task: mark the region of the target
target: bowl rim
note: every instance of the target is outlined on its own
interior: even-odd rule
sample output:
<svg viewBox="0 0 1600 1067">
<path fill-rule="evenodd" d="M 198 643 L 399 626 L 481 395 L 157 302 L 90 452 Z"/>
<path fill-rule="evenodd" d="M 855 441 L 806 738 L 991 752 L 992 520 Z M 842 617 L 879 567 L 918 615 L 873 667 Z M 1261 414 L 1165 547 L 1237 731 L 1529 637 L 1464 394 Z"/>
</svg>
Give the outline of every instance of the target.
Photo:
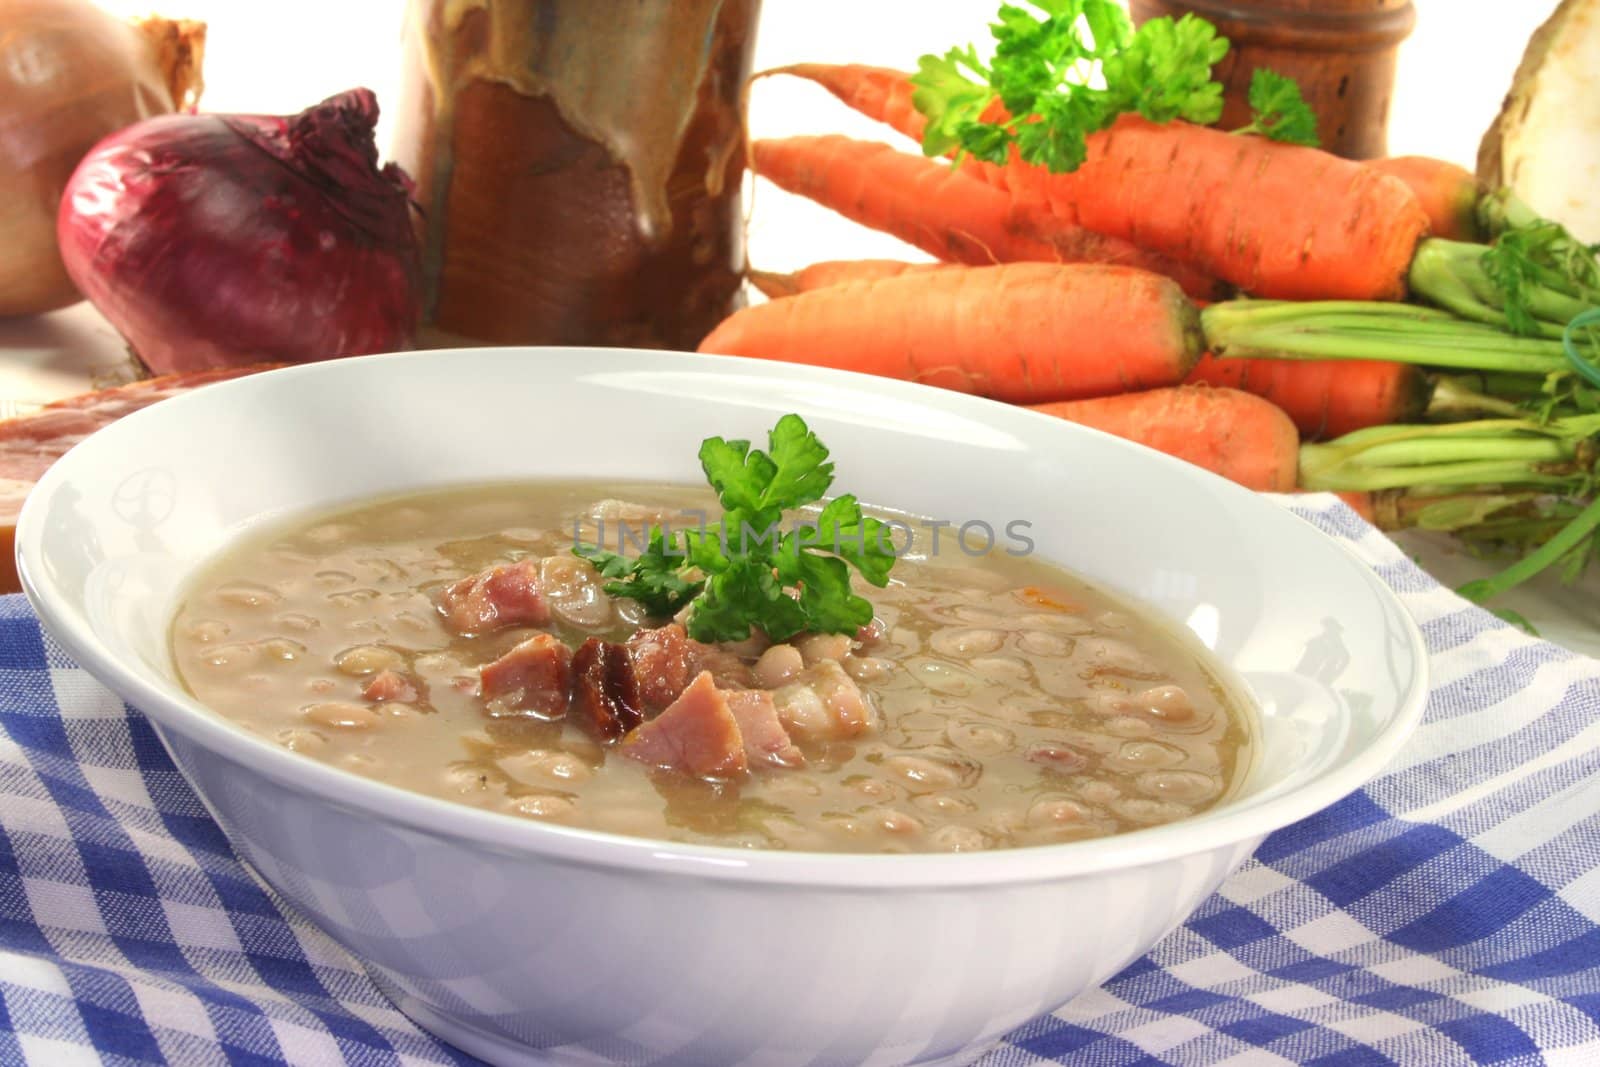
<svg viewBox="0 0 1600 1067">
<path fill-rule="evenodd" d="M 531 820 L 405 789 L 298 754 L 237 726 L 185 694 L 152 684 L 111 654 L 89 628 L 58 608 L 54 586 L 35 571 L 30 551 L 39 541 L 44 491 L 71 478 L 73 461 L 105 429 L 130 434 L 150 418 L 166 418 L 225 390 L 248 390 L 263 377 L 316 376 L 323 368 L 381 361 L 440 361 L 470 353 L 537 353 L 552 356 L 613 352 L 662 361 L 677 370 L 748 373 L 754 369 L 853 389 L 882 392 L 966 414 L 1042 421 L 1065 435 L 1087 434 L 1140 456 L 1138 462 L 1171 464 L 1189 477 L 1211 480 L 1213 490 L 1317 530 L 1309 521 L 1239 486 L 1172 457 L 1083 426 L 950 390 L 834 369 L 680 352 L 583 346 L 477 346 L 381 354 L 293 365 L 217 382 L 129 414 L 74 446 L 45 472 L 23 505 L 16 527 L 15 556 L 23 591 L 40 621 L 72 660 L 150 720 L 170 754 L 169 729 L 215 756 L 230 760 L 300 793 L 405 829 L 482 848 L 592 867 L 641 870 L 699 878 L 847 889 L 935 889 L 986 884 L 1024 884 L 1134 868 L 1251 842 L 1327 807 L 1364 786 L 1400 751 L 1420 722 L 1429 693 L 1429 661 L 1421 630 L 1395 594 L 1348 546 L 1326 537 L 1326 546 L 1343 554 L 1403 630 L 1415 667 L 1399 707 L 1369 745 L 1339 765 L 1275 797 L 1242 806 L 1233 801 L 1168 824 L 1082 841 L 957 853 L 890 854 L 753 849 L 664 841 Z"/>
</svg>

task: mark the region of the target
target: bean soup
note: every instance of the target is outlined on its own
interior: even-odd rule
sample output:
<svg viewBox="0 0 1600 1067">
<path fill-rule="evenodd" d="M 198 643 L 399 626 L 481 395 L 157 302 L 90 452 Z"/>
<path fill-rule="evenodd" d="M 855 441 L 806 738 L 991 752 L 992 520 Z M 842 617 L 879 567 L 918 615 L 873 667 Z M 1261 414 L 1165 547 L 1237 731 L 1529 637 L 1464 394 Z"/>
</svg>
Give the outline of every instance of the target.
<svg viewBox="0 0 1600 1067">
<path fill-rule="evenodd" d="M 649 617 L 637 601 L 608 594 L 596 566 L 572 552 L 575 541 L 626 546 L 653 523 L 689 523 L 716 502 L 704 488 L 552 482 L 474 487 L 385 499 L 277 527 L 227 551 L 195 580 L 173 623 L 172 646 L 180 679 L 203 705 L 290 750 L 397 786 L 520 817 L 657 839 L 750 848 L 867 852 L 965 851 L 1077 841 L 1169 822 L 1213 806 L 1248 766 L 1250 721 L 1192 641 L 1054 565 L 994 547 L 980 556 L 922 523 L 882 589 L 853 578 L 874 616 L 854 633 L 805 633 L 774 643 L 757 631 L 738 642 L 695 642 L 678 619 Z"/>
</svg>

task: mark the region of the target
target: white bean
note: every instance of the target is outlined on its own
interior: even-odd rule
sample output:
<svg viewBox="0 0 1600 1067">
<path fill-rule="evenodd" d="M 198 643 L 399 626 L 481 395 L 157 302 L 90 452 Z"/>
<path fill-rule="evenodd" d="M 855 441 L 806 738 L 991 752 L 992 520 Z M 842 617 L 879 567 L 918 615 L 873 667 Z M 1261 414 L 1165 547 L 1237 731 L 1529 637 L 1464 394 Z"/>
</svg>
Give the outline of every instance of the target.
<svg viewBox="0 0 1600 1067">
<path fill-rule="evenodd" d="M 880 682 L 887 678 L 894 672 L 896 665 L 892 660 L 879 657 L 864 657 L 851 655 L 845 658 L 843 665 L 847 673 L 856 681 L 865 684 Z"/>
<path fill-rule="evenodd" d="M 913 816 L 891 808 L 887 808 L 867 815 L 867 821 L 881 831 L 898 836 L 905 836 L 919 833 L 922 829 L 922 823 Z"/>
<path fill-rule="evenodd" d="M 912 804 L 928 811 L 947 816 L 973 813 L 976 809 L 976 803 L 967 797 L 950 793 L 937 792 L 920 794 L 912 798 Z"/>
<path fill-rule="evenodd" d="M 557 818 L 573 814 L 577 808 L 576 802 L 570 798 L 552 794 L 535 794 L 522 795 L 511 802 L 511 809 L 516 813 L 536 818 Z"/>
<path fill-rule="evenodd" d="M 207 644 L 214 643 L 229 635 L 232 628 L 226 621 L 215 619 L 202 619 L 189 624 L 187 628 L 187 635 L 191 640 Z"/>
<path fill-rule="evenodd" d="M 303 717 L 310 723 L 324 727 L 342 730 L 356 730 L 367 729 L 378 724 L 382 719 L 374 708 L 359 704 L 343 702 L 325 702 L 309 705 L 302 710 Z"/>
<path fill-rule="evenodd" d="M 1160 770 L 1175 767 L 1184 762 L 1186 754 L 1182 749 L 1157 741 L 1143 740 L 1124 743 L 1113 758 L 1121 770 Z"/>
<path fill-rule="evenodd" d="M 1220 790 L 1220 783 L 1214 778 L 1191 771 L 1175 770 L 1159 770 L 1140 774 L 1136 781 L 1138 789 L 1147 795 L 1158 799 L 1191 805 L 1211 800 Z"/>
<path fill-rule="evenodd" d="M 262 655 L 269 660 L 280 662 L 293 662 L 306 652 L 305 646 L 297 642 L 284 638 L 270 638 L 260 643 L 260 650 Z"/>
<path fill-rule="evenodd" d="M 987 840 L 981 831 L 967 826 L 952 824 L 941 827 L 932 834 L 932 841 L 937 847 L 945 851 L 962 852 L 983 850 L 988 847 Z"/>
<path fill-rule="evenodd" d="M 207 666 L 224 671 L 241 670 L 253 665 L 258 661 L 260 654 L 258 648 L 252 644 L 244 643 L 211 646 L 203 653 L 202 660 Z"/>
<path fill-rule="evenodd" d="M 335 665 L 340 672 L 346 675 L 358 677 L 374 674 L 384 670 L 398 669 L 404 665 L 404 657 L 397 651 L 378 645 L 358 645 L 340 652 L 335 659 Z"/>
<path fill-rule="evenodd" d="M 1040 827 L 1070 826 L 1087 823 L 1092 820 L 1092 811 L 1080 801 L 1068 797 L 1054 796 L 1044 796 L 1035 801 L 1029 808 L 1026 821 L 1029 826 Z"/>
<path fill-rule="evenodd" d="M 1188 722 L 1195 718 L 1196 710 L 1188 692 L 1181 686 L 1174 684 L 1166 684 L 1145 689 L 1132 698 L 1133 702 L 1156 718 L 1169 722 Z"/>
<path fill-rule="evenodd" d="M 983 678 L 1013 684 L 1023 684 L 1029 681 L 1032 676 L 1032 669 L 1026 661 L 1018 657 L 1006 655 L 981 656 L 970 661 L 969 666 Z"/>
<path fill-rule="evenodd" d="M 306 752 L 316 751 L 326 746 L 327 740 L 326 736 L 316 731 L 302 728 L 291 728 L 280 731 L 276 736 L 277 741 L 286 748 L 293 751 Z"/>
<path fill-rule="evenodd" d="M 1058 634 L 1037 630 L 1031 630 L 1023 633 L 1018 640 L 1017 647 L 1022 651 L 1035 655 L 1051 657 L 1064 657 L 1070 654 L 1074 645 L 1072 639 Z"/>
<path fill-rule="evenodd" d="M 946 730 L 946 738 L 958 748 L 981 754 L 995 754 L 1009 751 L 1016 746 L 1015 732 L 998 725 L 969 721 L 951 724 Z"/>
<path fill-rule="evenodd" d="M 841 661 L 849 652 L 852 644 L 849 634 L 805 634 L 795 638 L 791 643 L 799 651 L 805 666 L 812 666 L 825 660 Z"/>
<path fill-rule="evenodd" d="M 906 663 L 907 668 L 916 679 L 929 689 L 942 694 L 957 696 L 969 696 L 981 687 L 980 680 L 972 672 L 945 662 L 921 657 L 916 657 Z"/>
<path fill-rule="evenodd" d="M 925 792 L 961 787 L 976 779 L 981 769 L 976 762 L 957 752 L 932 748 L 923 750 L 923 754 L 899 754 L 884 759 L 882 765 L 885 771 L 915 792 Z"/>
<path fill-rule="evenodd" d="M 754 676 L 757 686 L 766 689 L 775 689 L 790 682 L 798 675 L 805 665 L 800 651 L 791 644 L 777 644 L 762 653 L 754 666 Z"/>
<path fill-rule="evenodd" d="M 1003 642 L 1004 636 L 1000 630 L 989 628 L 967 627 L 963 628 L 943 628 L 934 632 L 929 639 L 933 650 L 943 655 L 960 658 L 966 658 L 996 651 Z"/>
</svg>

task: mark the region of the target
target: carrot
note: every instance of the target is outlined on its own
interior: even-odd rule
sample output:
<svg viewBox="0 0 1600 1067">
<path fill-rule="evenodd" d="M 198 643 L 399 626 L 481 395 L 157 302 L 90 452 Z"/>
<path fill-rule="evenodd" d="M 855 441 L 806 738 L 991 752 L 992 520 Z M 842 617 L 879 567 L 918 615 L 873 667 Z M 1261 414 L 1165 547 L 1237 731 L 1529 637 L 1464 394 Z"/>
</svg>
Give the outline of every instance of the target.
<svg viewBox="0 0 1600 1067">
<path fill-rule="evenodd" d="M 1218 294 L 1216 281 L 1189 266 L 1086 229 L 1014 210 L 1011 199 L 1003 192 L 941 163 L 879 143 L 831 135 L 756 141 L 751 155 L 755 171 L 787 190 L 808 197 L 854 221 L 891 234 L 943 260 L 978 265 L 1020 261 L 1121 263 L 1174 277 L 1186 291 L 1207 299 Z"/>
<path fill-rule="evenodd" d="M 1293 424 L 1284 413 L 1268 401 L 1248 393 L 1224 388 L 1182 386 L 1083 400 L 1032 405 L 1031 409 L 1109 433 L 1182 459 L 1254 490 L 1288 492 L 1296 486 L 1299 438 Z"/>
<path fill-rule="evenodd" d="M 1003 169 L 1009 188 L 1020 195 L 1042 195 L 1061 219 L 1189 261 L 1257 296 L 1288 299 L 1398 300 L 1406 296 L 1410 263 L 1428 228 L 1428 216 L 1403 181 L 1320 150 L 1178 122 L 1155 124 L 1134 115 L 1123 115 L 1107 130 L 1088 137 L 1087 160 L 1077 171 L 1055 174 L 1015 158 Z"/>
<path fill-rule="evenodd" d="M 794 272 L 782 273 L 753 270 L 747 271 L 747 276 L 757 289 L 770 298 L 775 299 L 846 282 L 895 276 L 908 272 L 917 272 L 949 268 L 951 264 L 939 263 L 917 263 L 885 259 L 819 261 Z"/>
<path fill-rule="evenodd" d="M 1196 311 L 1172 280 L 1132 268 L 1111 265 L 1015 263 L 989 267 L 949 268 L 831 286 L 736 311 L 700 343 L 700 351 L 833 367 L 913 381 L 1020 403 L 1078 398 L 1179 383 L 1202 350 Z"/>
<path fill-rule="evenodd" d="M 1429 217 L 1432 236 L 1463 241 L 1482 241 L 1487 236 L 1478 218 L 1477 209 L 1481 188 L 1474 174 L 1455 164 L 1423 156 L 1403 156 L 1365 161 L 1368 167 L 1401 180 L 1410 188 Z"/>
<path fill-rule="evenodd" d="M 914 90 L 907 73 L 896 69 L 859 64 L 798 63 L 763 71 L 755 77 L 781 74 L 796 76 L 816 83 L 856 111 L 885 124 L 920 144 L 926 123 L 925 117 L 915 108 L 912 97 Z"/>
<path fill-rule="evenodd" d="M 1426 374 L 1417 366 L 1385 361 L 1345 360 L 1293 360 L 1238 358 L 1218 359 L 1206 353 L 1189 374 L 1187 383 L 1229 387 L 1249 392 L 1269 400 L 1287 413 L 1307 440 L 1331 438 L 1363 427 L 1415 420 L 1426 410 L 1431 390 Z"/>
<path fill-rule="evenodd" d="M 961 166 L 1010 193 L 1017 210 L 1031 215 L 1047 208 L 1061 222 L 1118 238 L 1193 265 L 1258 296 L 1291 299 L 1397 300 L 1404 297 L 1411 258 L 1428 229 L 1429 217 L 1403 180 L 1323 151 L 1177 122 L 1156 125 L 1135 115 L 1124 115 L 1109 129 L 1088 137 L 1088 160 L 1074 172 L 1054 174 L 1014 157 L 1003 167 L 968 159 Z M 924 122 L 913 106 L 909 75 L 882 69 L 803 64 L 781 70 L 815 81 L 861 112 L 920 140 Z"/>
</svg>

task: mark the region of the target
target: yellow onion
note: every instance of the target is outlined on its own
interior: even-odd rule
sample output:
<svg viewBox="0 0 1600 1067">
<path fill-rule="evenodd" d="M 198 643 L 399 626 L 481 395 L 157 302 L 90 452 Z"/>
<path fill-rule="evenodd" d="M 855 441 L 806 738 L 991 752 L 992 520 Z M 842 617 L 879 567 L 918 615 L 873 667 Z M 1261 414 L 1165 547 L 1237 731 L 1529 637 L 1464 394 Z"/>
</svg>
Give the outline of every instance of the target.
<svg viewBox="0 0 1600 1067">
<path fill-rule="evenodd" d="M 30 314 L 64 306 L 81 298 L 62 265 L 56 242 L 56 217 L 63 188 L 79 161 L 103 137 L 147 117 L 193 108 L 199 94 L 204 23 L 158 19 L 124 21 L 102 11 L 87 0 L 0 0 L 0 251 L 0 316 Z"/>
</svg>

